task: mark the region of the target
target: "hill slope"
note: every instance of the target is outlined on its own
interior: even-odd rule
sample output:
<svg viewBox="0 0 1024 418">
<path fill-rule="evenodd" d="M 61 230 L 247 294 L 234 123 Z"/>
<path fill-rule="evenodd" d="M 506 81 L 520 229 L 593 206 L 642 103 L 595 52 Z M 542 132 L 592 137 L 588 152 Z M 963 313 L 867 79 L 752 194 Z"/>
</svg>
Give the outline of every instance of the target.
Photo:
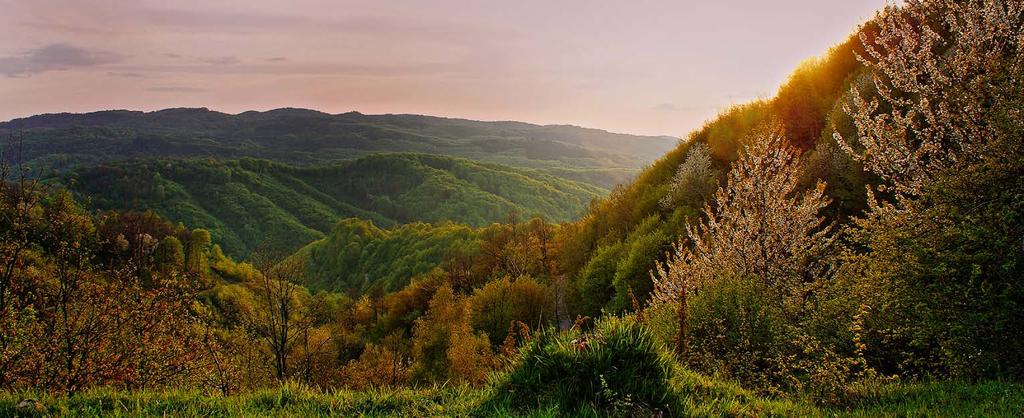
<svg viewBox="0 0 1024 418">
<path fill-rule="evenodd" d="M 306 286 L 319 290 L 351 291 L 355 293 L 364 292 L 375 286 L 385 291 L 396 291 L 409 283 L 410 279 L 439 267 L 452 252 L 479 247 L 483 229 L 454 224 L 433 225 L 418 223 L 408 224 L 389 229 L 382 229 L 367 221 L 356 219 L 347 219 L 338 223 L 325 238 L 313 242 L 293 254 L 306 265 Z"/>
<path fill-rule="evenodd" d="M 292 250 L 322 237 L 340 220 L 352 217 L 368 219 L 382 226 L 419 221 L 428 222 L 452 221 L 479 227 L 500 220 L 513 211 L 525 215 L 540 215 L 552 221 L 566 221 L 576 217 L 592 199 L 603 194 L 602 189 L 536 172 L 446 157 L 417 154 L 380 154 L 334 164 L 301 167 L 254 159 L 223 161 L 199 159 L 183 160 L 160 159 L 105 163 L 77 169 L 61 179 L 78 195 L 91 199 L 91 206 L 100 209 L 151 209 L 170 220 L 210 230 L 214 239 L 229 255 L 244 256 L 263 243 L 282 250 Z"/>
<path fill-rule="evenodd" d="M 45 169 L 60 169 L 82 163 L 93 163 L 128 158 L 177 157 L 261 158 L 296 164 L 321 163 L 354 158 L 381 152 L 409 152 L 448 155 L 515 166 L 543 169 L 552 174 L 605 187 L 628 180 L 637 169 L 660 156 L 675 145 L 676 138 L 634 136 L 564 125 L 543 126 L 517 122 L 485 122 L 414 115 L 365 115 L 355 112 L 333 115 L 305 109 L 281 109 L 264 112 L 252 111 L 234 115 L 202 109 L 169 109 L 155 112 L 105 111 L 83 114 L 47 114 L 0 123 L 0 133 L 16 131 L 24 138 L 23 159 Z"/>
<path fill-rule="evenodd" d="M 859 213 L 866 207 L 864 186 L 870 179 L 857 163 L 841 151 L 832 136 L 836 130 L 849 138 L 857 134 L 851 120 L 842 109 L 848 101 L 850 84 L 869 76 L 854 54 L 860 47 L 858 35 L 854 34 L 845 42 L 833 48 L 824 56 L 806 62 L 796 69 L 774 98 L 735 106 L 690 135 L 689 139 L 640 172 L 633 181 L 618 188 L 591 208 L 583 218 L 563 228 L 562 272 L 574 281 L 574 290 L 578 291 L 576 308 L 580 314 L 595 315 L 603 308 L 616 311 L 630 308 L 627 289 L 634 289 L 639 298 L 645 299 L 652 286 L 650 272 L 657 262 L 685 230 L 684 225 L 697 219 L 705 203 L 704 198 L 689 193 L 672 194 L 673 183 L 694 145 L 700 144 L 709 151 L 712 169 L 720 183 L 746 137 L 759 125 L 772 121 L 780 123 L 790 144 L 803 151 L 807 164 L 804 170 L 804 181 L 808 187 L 819 179 L 827 181 L 827 193 L 834 202 L 825 210 L 829 218 L 836 220 Z"/>
</svg>

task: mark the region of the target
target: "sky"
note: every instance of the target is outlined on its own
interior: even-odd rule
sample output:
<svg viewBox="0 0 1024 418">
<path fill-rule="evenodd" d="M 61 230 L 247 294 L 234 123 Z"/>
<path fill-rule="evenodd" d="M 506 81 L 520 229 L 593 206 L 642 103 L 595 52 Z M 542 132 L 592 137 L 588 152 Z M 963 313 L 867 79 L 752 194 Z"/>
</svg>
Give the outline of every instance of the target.
<svg viewBox="0 0 1024 418">
<path fill-rule="evenodd" d="M 230 113 L 286 107 L 310 108 L 330 113 L 413 113 L 483 120 L 516 120 L 544 124 L 570 124 L 636 134 L 684 136 L 730 105 L 772 95 L 801 61 L 822 54 L 885 5 L 885 0 L 665 0 L 661 1 L 545 0 L 418 0 L 236 0 L 0 0 L 0 121 L 42 113 L 95 111 L 110 109 L 155 110 L 172 107 L 204 107 Z"/>
</svg>

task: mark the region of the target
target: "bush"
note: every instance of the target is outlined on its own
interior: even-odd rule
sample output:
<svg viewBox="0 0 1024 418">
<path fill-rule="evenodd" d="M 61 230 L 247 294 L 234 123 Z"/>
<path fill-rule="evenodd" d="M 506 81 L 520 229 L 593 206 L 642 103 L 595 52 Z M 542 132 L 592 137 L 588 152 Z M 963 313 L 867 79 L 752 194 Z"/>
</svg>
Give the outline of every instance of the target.
<svg viewBox="0 0 1024 418">
<path fill-rule="evenodd" d="M 688 349 L 686 355 L 686 363 L 695 369 L 706 373 L 716 373 L 738 381 L 745 386 L 767 392 L 778 392 L 786 376 L 775 362 L 783 354 L 786 335 L 782 335 L 787 326 L 782 316 L 782 312 L 771 292 L 754 281 L 724 278 L 704 289 L 700 294 L 692 299 L 688 307 Z"/>
<path fill-rule="evenodd" d="M 612 415 L 652 415 L 679 409 L 672 393 L 670 380 L 673 375 L 673 363 L 661 344 L 657 343 L 648 329 L 630 320 L 613 317 L 607 317 L 596 324 L 593 332 L 585 333 L 575 330 L 561 333 L 547 332 L 541 334 L 523 350 L 508 371 L 498 376 L 495 383 L 495 391 L 490 403 L 497 405 L 509 405 L 514 408 L 555 407 L 566 413 L 589 410 Z"/>
<path fill-rule="evenodd" d="M 591 316 L 597 316 L 601 314 L 602 309 L 615 294 L 615 289 L 613 281 L 619 261 L 625 254 L 628 248 L 622 241 L 611 245 L 599 247 L 595 254 L 580 272 L 577 282 L 578 296 L 571 301 L 575 311 L 579 314 Z"/>
<path fill-rule="evenodd" d="M 508 334 L 510 325 L 513 321 L 520 321 L 532 328 L 537 328 L 540 324 L 551 323 L 553 316 L 553 302 L 552 293 L 549 287 L 527 276 L 513 280 L 507 277 L 490 282 L 475 291 L 468 300 L 471 313 L 471 319 L 474 329 L 484 332 L 490 337 L 491 343 L 500 344 Z"/>
<path fill-rule="evenodd" d="M 813 327 L 815 312 L 806 310 L 788 312 L 783 306 L 779 293 L 755 281 L 724 277 L 705 288 L 699 295 L 691 299 L 688 309 L 688 347 L 683 363 L 695 371 L 735 381 L 759 394 L 775 396 L 797 395 L 821 404 L 833 405 L 844 402 L 853 383 L 864 372 L 854 355 L 829 337 L 840 330 L 823 327 Z M 659 339 L 664 340 L 666 334 L 678 329 L 671 325 L 673 311 L 663 308 L 650 311 L 650 319 Z"/>
</svg>

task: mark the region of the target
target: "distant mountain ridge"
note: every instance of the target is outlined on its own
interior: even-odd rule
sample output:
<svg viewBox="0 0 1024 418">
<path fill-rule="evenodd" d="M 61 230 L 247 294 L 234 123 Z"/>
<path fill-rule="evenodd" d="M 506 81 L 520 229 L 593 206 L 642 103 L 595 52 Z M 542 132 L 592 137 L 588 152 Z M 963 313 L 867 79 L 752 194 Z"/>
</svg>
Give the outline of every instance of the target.
<svg viewBox="0 0 1024 418">
<path fill-rule="evenodd" d="M 542 170 L 554 175 L 607 188 L 630 179 L 638 169 L 658 158 L 676 145 L 678 139 L 664 136 L 638 136 L 567 125 L 537 125 L 521 122 L 503 121 L 487 122 L 429 116 L 400 114 L 366 115 L 356 112 L 330 114 L 312 110 L 290 108 L 229 114 L 202 108 L 175 108 L 151 112 L 112 110 L 78 114 L 69 113 L 45 114 L 0 123 L 0 134 L 18 133 L 23 139 L 23 160 L 42 168 L 61 170 L 77 165 L 132 158 L 175 157 L 262 158 L 293 164 L 314 164 L 356 158 L 379 152 L 408 152 L 447 155 Z"/>
</svg>

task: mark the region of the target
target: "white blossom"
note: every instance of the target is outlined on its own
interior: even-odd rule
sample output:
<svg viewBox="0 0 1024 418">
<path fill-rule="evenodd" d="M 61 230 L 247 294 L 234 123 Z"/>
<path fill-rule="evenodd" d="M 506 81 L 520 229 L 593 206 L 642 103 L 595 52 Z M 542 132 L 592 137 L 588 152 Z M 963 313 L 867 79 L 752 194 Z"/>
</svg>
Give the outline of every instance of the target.
<svg viewBox="0 0 1024 418">
<path fill-rule="evenodd" d="M 865 168 L 879 175 L 888 185 L 880 190 L 893 193 L 900 200 L 915 197 L 940 174 L 977 158 L 995 133 L 986 120 L 988 107 L 1001 92 L 992 87 L 994 79 L 1011 73 L 1008 66 L 1020 66 L 1019 53 L 1024 45 L 1022 26 L 1024 7 L 1019 0 L 908 0 L 903 7 L 889 6 L 875 18 L 878 34 L 873 38 L 862 32 L 861 40 L 867 54 L 857 56 L 871 71 L 874 95 L 868 94 L 866 87 L 855 85 L 851 90 L 852 102 L 844 108 L 853 119 L 858 131 L 856 141 L 848 141 L 836 132 L 834 136 L 843 148 L 864 163 Z"/>
<path fill-rule="evenodd" d="M 695 143 L 689 149 L 685 160 L 678 168 L 671 182 L 669 192 L 659 202 L 663 208 L 670 209 L 677 205 L 698 202 L 703 202 L 714 192 L 717 185 L 717 174 L 712 165 L 712 159 L 709 147 L 704 143 Z"/>
<path fill-rule="evenodd" d="M 798 152 L 786 143 L 777 124 L 773 124 L 747 140 L 739 159 L 728 174 L 727 183 L 704 208 L 705 219 L 694 226 L 688 226 L 683 240 L 676 244 L 667 261 L 658 265 L 653 277 L 655 284 L 653 305 L 678 299 L 685 287 L 686 293 L 691 293 L 717 278 L 731 276 L 759 280 L 767 286 L 790 288 L 822 272 L 825 264 L 820 262 L 820 257 L 831 241 L 830 235 L 831 227 L 824 225 L 819 213 L 830 201 L 824 196 L 825 184 L 820 182 L 810 190 L 800 190 L 800 166 Z"/>
</svg>

